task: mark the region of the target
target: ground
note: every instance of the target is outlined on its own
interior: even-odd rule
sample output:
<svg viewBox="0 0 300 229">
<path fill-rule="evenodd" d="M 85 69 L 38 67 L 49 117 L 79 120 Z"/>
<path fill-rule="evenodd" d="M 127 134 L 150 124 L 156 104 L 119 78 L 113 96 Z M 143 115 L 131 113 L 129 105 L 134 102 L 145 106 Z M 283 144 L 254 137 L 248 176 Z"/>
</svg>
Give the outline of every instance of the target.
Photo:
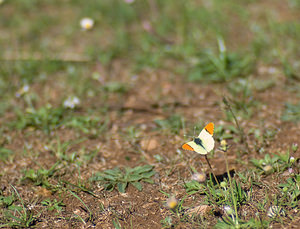
<svg viewBox="0 0 300 229">
<path fill-rule="evenodd" d="M 299 203 L 300 193 L 300 153 L 298 149 L 300 132 L 300 77 L 299 73 L 300 5 L 299 1 L 203 1 L 133 1 L 111 0 L 86 2 L 78 0 L 57 1 L 18 0 L 14 1 L 0 1 L 0 59 L 1 63 L 0 76 L 0 167 L 0 225 L 4 228 L 34 227 L 39 228 L 283 228 L 297 228 L 300 223 Z M 212 168 L 208 166 L 205 157 L 182 149 L 181 145 L 197 136 L 208 122 L 214 122 L 215 148 L 207 156 Z M 80 20 L 85 17 L 93 19 L 95 24 L 89 29 L 80 28 Z M 194 179 L 204 174 L 204 181 Z"/>
</svg>

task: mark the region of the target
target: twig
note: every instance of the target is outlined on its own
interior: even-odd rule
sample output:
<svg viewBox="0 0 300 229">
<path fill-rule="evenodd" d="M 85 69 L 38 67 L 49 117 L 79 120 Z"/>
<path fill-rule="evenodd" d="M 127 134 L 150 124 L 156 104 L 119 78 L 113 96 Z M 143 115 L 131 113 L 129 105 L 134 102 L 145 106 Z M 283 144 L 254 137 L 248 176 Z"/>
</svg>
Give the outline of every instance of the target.
<svg viewBox="0 0 300 229">
<path fill-rule="evenodd" d="M 207 157 L 207 155 L 205 155 L 205 158 L 210 168 L 215 180 L 216 180 L 217 183 L 220 188 L 220 185 L 216 176 L 214 173 L 214 172 L 210 163 Z"/>
<path fill-rule="evenodd" d="M 239 132 L 241 139 L 241 143 L 245 143 L 244 144 L 248 153 L 250 152 L 249 146 L 245 135 L 244 132 L 244 131 L 240 126 L 238 121 L 231 107 L 231 106 L 226 98 L 227 97 L 223 97 L 223 103 L 224 103 L 226 107 L 226 111 L 227 109 L 232 115 Z"/>
</svg>

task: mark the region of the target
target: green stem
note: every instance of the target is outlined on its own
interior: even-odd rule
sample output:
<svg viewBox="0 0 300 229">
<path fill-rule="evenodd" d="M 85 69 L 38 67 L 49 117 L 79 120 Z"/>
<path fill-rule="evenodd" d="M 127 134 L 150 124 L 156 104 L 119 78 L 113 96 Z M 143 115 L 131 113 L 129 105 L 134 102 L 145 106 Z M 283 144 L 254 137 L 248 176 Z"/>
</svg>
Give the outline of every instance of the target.
<svg viewBox="0 0 300 229">
<path fill-rule="evenodd" d="M 225 157 L 226 169 L 230 185 L 230 188 L 233 202 L 236 218 L 235 223 L 238 224 L 238 217 L 237 204 L 236 197 L 235 199 L 232 183 L 231 176 L 229 170 L 227 156 L 227 151 L 224 151 L 225 155 Z"/>
<path fill-rule="evenodd" d="M 70 193 L 75 197 L 85 206 L 89 213 L 89 220 L 91 220 L 93 215 L 92 211 L 90 210 L 88 206 L 84 203 L 82 199 L 73 192 L 70 190 L 68 190 L 69 192 Z"/>
</svg>

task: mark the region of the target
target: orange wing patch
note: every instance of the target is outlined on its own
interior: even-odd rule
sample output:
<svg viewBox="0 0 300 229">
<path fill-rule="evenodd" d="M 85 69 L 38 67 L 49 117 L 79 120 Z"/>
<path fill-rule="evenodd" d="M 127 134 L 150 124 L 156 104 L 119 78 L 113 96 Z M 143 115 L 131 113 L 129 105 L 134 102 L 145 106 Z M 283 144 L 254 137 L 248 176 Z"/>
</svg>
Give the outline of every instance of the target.
<svg viewBox="0 0 300 229">
<path fill-rule="evenodd" d="M 205 126 L 205 130 L 210 134 L 213 135 L 214 129 L 214 125 L 212 122 L 210 123 Z"/>
<path fill-rule="evenodd" d="M 185 143 L 186 144 L 182 145 L 182 149 L 187 150 L 194 151 L 194 149 L 189 145 Z"/>
</svg>

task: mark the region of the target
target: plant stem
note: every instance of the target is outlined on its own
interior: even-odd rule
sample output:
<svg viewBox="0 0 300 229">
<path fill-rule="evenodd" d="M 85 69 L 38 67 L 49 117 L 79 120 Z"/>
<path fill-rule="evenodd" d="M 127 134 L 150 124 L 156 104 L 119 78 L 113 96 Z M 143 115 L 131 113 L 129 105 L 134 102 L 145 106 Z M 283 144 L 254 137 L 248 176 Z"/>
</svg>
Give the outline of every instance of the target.
<svg viewBox="0 0 300 229">
<path fill-rule="evenodd" d="M 236 217 L 235 222 L 237 225 L 238 223 L 238 218 L 237 205 L 236 198 L 235 198 L 233 189 L 232 184 L 231 176 L 229 170 L 227 156 L 227 151 L 228 150 L 224 151 L 225 156 L 225 160 L 226 168 L 227 173 L 230 185 L 230 187 L 233 203 Z"/>
<path fill-rule="evenodd" d="M 89 220 L 91 220 L 93 216 L 93 214 L 91 210 L 89 208 L 83 201 L 80 197 L 70 190 L 68 190 L 69 192 L 70 193 L 75 197 L 85 206 L 89 213 Z"/>
<path fill-rule="evenodd" d="M 226 108 L 232 115 L 239 132 L 241 139 L 241 143 L 244 143 L 247 151 L 249 153 L 250 151 L 248 143 L 243 130 L 240 126 L 238 121 L 228 101 L 225 96 L 224 98 L 223 96 L 223 103 L 225 104 Z"/>
<path fill-rule="evenodd" d="M 210 168 L 215 180 L 216 180 L 217 183 L 220 188 L 220 185 L 216 176 L 214 173 L 214 172 L 210 163 L 207 157 L 207 155 L 205 155 L 205 158 Z"/>
</svg>

